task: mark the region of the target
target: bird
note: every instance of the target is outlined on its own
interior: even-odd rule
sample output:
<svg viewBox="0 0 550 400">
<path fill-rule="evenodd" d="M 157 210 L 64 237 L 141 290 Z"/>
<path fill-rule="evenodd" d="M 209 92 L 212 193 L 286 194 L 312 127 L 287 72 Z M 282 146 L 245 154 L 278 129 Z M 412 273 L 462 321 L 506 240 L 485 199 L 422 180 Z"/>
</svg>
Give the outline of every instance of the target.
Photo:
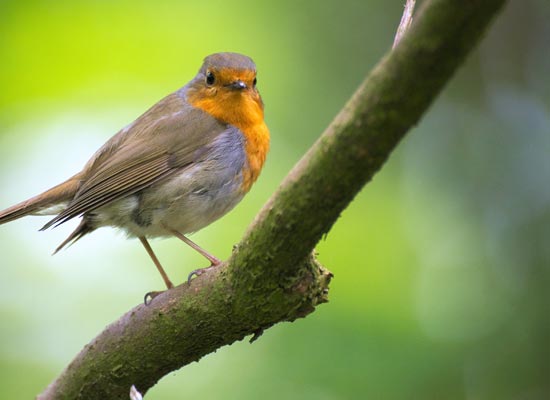
<svg viewBox="0 0 550 400">
<path fill-rule="evenodd" d="M 184 86 L 160 100 L 134 121 L 119 131 L 96 151 L 80 172 L 48 190 L 0 212 L 0 225 L 28 215 L 54 215 L 40 230 L 54 227 L 81 216 L 80 225 L 55 249 L 55 253 L 101 227 L 110 226 L 124 231 L 129 238 L 138 238 L 155 265 L 168 289 L 175 287 L 149 244 L 149 238 L 177 237 L 210 261 L 210 267 L 193 270 L 188 279 L 221 264 L 219 260 L 185 236 L 200 230 L 224 215 L 236 206 L 258 178 L 266 159 L 270 143 L 270 134 L 264 120 L 264 104 L 257 87 L 257 74 L 255 62 L 246 55 L 230 52 L 210 54 L 204 60 L 196 76 Z"/>
</svg>

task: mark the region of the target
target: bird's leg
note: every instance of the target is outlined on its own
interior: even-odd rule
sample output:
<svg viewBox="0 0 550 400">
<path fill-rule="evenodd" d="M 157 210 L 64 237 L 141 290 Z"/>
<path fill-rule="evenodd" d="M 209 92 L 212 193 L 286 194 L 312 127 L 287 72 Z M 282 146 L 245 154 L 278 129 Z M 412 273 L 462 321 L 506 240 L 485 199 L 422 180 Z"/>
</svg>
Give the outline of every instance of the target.
<svg viewBox="0 0 550 400">
<path fill-rule="evenodd" d="M 145 237 L 139 237 L 140 240 L 162 277 L 168 289 L 175 287 L 170 280 L 166 273 Z M 148 292 L 145 296 L 144 301 L 146 305 L 155 297 L 163 291 L 154 291 L 152 292 Z"/>
<path fill-rule="evenodd" d="M 211 262 L 211 266 L 216 266 L 222 263 L 221 262 L 220 260 L 214 256 L 210 254 L 195 243 L 179 232 L 168 228 L 172 234 L 187 244 L 198 252 L 206 258 Z"/>
<path fill-rule="evenodd" d="M 197 269 L 191 272 L 188 276 L 188 283 L 192 278 L 194 276 L 199 276 L 203 273 L 221 264 L 220 260 L 206 251 L 195 243 L 179 232 L 166 226 L 164 226 L 168 231 L 188 245 L 194 249 L 210 261 L 211 265 L 209 267 Z"/>
</svg>

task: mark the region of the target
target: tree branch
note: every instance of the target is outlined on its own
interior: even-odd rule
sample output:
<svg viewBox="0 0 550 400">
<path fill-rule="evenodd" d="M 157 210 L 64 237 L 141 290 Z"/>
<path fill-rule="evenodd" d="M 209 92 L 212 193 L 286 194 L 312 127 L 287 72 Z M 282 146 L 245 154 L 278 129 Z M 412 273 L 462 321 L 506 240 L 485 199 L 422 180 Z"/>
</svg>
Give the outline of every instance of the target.
<svg viewBox="0 0 550 400">
<path fill-rule="evenodd" d="M 314 260 L 312 250 L 321 237 L 327 233 L 345 207 L 381 167 L 400 140 L 419 119 L 465 57 L 479 40 L 491 19 L 503 5 L 504 0 L 430 0 L 425 2 L 409 31 L 395 48 L 373 70 L 321 137 L 289 174 L 277 191 L 263 208 L 228 261 L 223 266 L 156 297 L 150 306 L 139 305 L 109 326 L 85 348 L 39 398 L 48 399 L 127 399 L 132 384 L 144 393 L 166 374 L 226 345 L 252 334 L 254 340 L 265 329 L 278 322 L 295 320 L 312 312 L 316 305 L 327 301 L 328 285 L 332 275 Z"/>
</svg>

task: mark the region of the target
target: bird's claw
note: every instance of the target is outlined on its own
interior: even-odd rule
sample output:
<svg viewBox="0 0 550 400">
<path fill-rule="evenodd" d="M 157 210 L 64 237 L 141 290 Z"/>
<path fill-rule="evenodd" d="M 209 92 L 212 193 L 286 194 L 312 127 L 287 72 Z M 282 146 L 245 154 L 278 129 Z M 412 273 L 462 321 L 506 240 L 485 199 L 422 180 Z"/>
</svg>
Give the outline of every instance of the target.
<svg viewBox="0 0 550 400">
<path fill-rule="evenodd" d="M 197 277 L 210 270 L 217 266 L 218 265 L 211 265 L 211 266 L 204 268 L 200 268 L 192 271 L 188 276 L 187 281 L 189 285 L 191 281 L 192 280 L 193 276 L 197 276 Z"/>
<path fill-rule="evenodd" d="M 147 292 L 144 296 L 144 305 L 148 306 L 149 305 L 150 305 L 154 298 L 161 294 L 162 293 L 166 292 L 164 291 L 149 291 L 151 292 Z"/>
</svg>

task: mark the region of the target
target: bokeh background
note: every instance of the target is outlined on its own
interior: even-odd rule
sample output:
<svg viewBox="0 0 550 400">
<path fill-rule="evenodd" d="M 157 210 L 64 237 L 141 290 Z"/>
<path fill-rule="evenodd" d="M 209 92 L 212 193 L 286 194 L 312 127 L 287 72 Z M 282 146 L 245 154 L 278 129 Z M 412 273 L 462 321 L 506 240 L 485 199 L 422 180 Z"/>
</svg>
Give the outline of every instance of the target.
<svg viewBox="0 0 550 400">
<path fill-rule="evenodd" d="M 550 23 L 550 4 L 543 0 L 513 0 L 416 128 L 407 136 L 382 170 L 347 209 L 318 249 L 320 260 L 335 273 L 329 302 L 304 320 L 274 326 L 252 345 L 245 341 L 229 346 L 161 380 L 147 395 L 148 399 L 447 399 L 550 399 Z M 250 55 L 258 64 L 260 89 L 266 104 L 266 118 L 272 132 L 272 147 L 264 172 L 248 197 L 230 214 L 194 236 L 195 241 L 225 259 L 257 211 L 391 45 L 402 10 L 402 0 L 254 1 L 12 1 L 0 1 L 0 205 L 1 209 L 48 188 L 76 172 L 104 141 L 165 95 L 185 84 L 196 72 L 204 56 L 216 51 L 236 51 Z M 0 227 L 0 399 L 31 399 L 47 385 L 88 341 L 129 308 L 141 302 L 144 293 L 164 286 L 141 244 L 109 229 L 100 230 L 52 258 L 51 251 L 70 233 L 75 223 L 46 232 L 37 231 L 48 218 L 34 216 Z M 176 239 L 152 242 L 174 281 L 182 281 L 189 271 L 205 264 L 203 259 Z"/>
</svg>

